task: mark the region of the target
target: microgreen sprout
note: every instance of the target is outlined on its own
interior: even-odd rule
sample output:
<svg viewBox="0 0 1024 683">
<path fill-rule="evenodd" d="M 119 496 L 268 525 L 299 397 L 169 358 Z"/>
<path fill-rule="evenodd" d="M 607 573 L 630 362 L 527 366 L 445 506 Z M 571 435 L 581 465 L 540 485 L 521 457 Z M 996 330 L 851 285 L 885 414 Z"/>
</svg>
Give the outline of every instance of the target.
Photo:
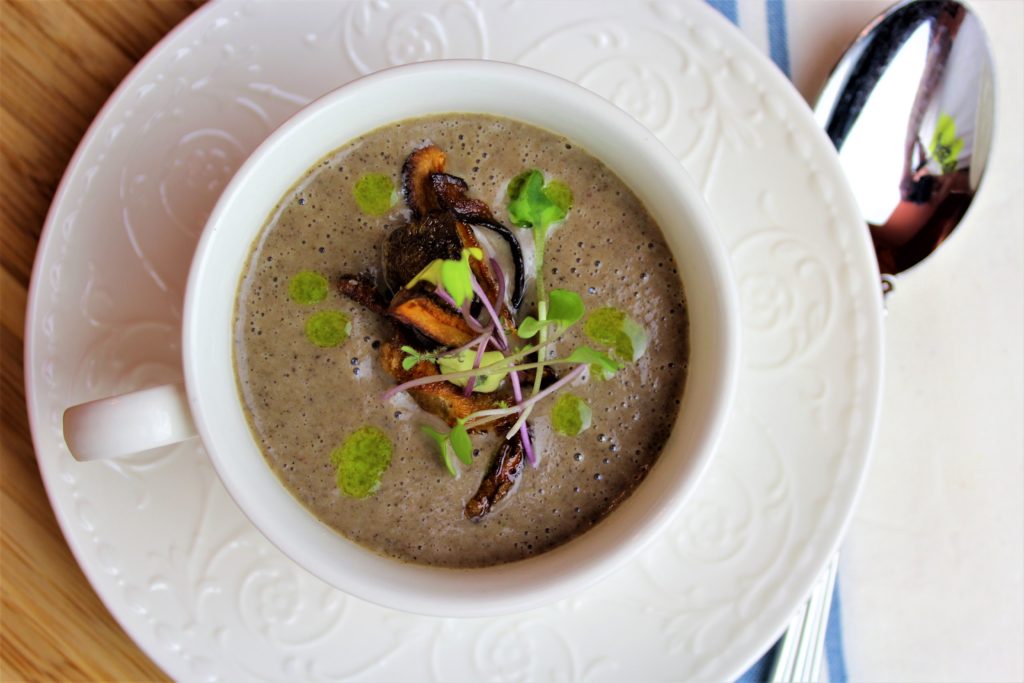
<svg viewBox="0 0 1024 683">
<path fill-rule="evenodd" d="M 536 467 L 537 461 L 527 424 L 531 411 L 542 401 L 575 382 L 590 376 L 609 380 L 622 366 L 621 361 L 635 361 L 645 349 L 647 341 L 645 330 L 617 309 L 600 309 L 587 320 L 587 335 L 612 355 L 588 346 L 577 346 L 568 355 L 549 359 L 551 347 L 586 315 L 582 298 L 573 291 L 558 288 L 547 291 L 544 286 L 544 245 L 551 227 L 566 218 L 574 200 L 568 185 L 554 179 L 546 183 L 543 173 L 534 169 L 520 174 L 508 185 L 508 213 L 513 224 L 533 231 L 537 315 L 524 317 L 515 332 L 519 339 L 528 340 L 521 348 L 511 349 L 499 314 L 505 298 L 505 278 L 496 260 L 487 258 L 498 283 L 498 293 L 493 302 L 472 272 L 470 258 L 482 261 L 485 254 L 478 248 L 463 249 L 458 260 L 435 259 L 407 284 L 408 289 L 423 281 L 433 283 L 435 294 L 460 312 L 478 336 L 456 349 L 424 352 L 403 345 L 402 369 L 409 371 L 423 361 L 435 366 L 437 373 L 413 378 L 384 392 L 385 401 L 398 393 L 437 382 L 447 382 L 463 388 L 463 394 L 495 392 L 508 378 L 514 401 L 495 401 L 492 408 L 478 410 L 459 420 L 446 432 L 423 426 L 423 432 L 437 444 L 443 465 L 454 477 L 459 475 L 452 454 L 466 466 L 472 464 L 472 445 L 468 431 L 505 418 L 516 418 L 505 439 L 520 435 L 527 461 Z M 583 399 L 568 393 L 559 399 L 552 411 L 552 422 L 557 432 L 575 436 L 590 426 L 593 412 Z M 542 390 L 544 368 L 554 365 L 574 366 Z M 491 318 L 487 328 L 471 314 L 470 307 L 475 298 Z M 528 395 L 522 389 L 520 372 L 534 372 L 532 392 Z"/>
<path fill-rule="evenodd" d="M 547 298 L 544 286 L 544 247 L 550 226 L 565 219 L 573 202 L 572 192 L 566 184 L 556 180 L 551 181 L 545 186 L 543 173 L 535 168 L 517 175 L 509 184 L 507 192 L 509 200 L 508 209 L 509 216 L 513 223 L 520 227 L 529 228 L 533 231 L 535 259 L 535 285 L 537 294 L 538 320 L 542 322 L 547 318 Z"/>
<path fill-rule="evenodd" d="M 445 291 L 456 308 L 461 308 L 467 301 L 472 299 L 473 291 L 473 280 L 469 257 L 482 261 L 484 254 L 480 248 L 463 248 L 459 259 L 435 259 L 426 266 L 405 286 L 410 289 L 423 280 L 434 285 L 436 289 Z"/>
<path fill-rule="evenodd" d="M 401 363 L 402 368 L 407 371 L 411 369 L 420 362 L 424 361 L 433 363 L 437 361 L 437 354 L 431 353 L 422 353 L 409 346 L 400 346 L 401 350 L 406 354 Z"/>
<path fill-rule="evenodd" d="M 550 226 L 566 219 L 573 202 L 573 196 L 570 188 L 562 181 L 552 180 L 545 185 L 543 173 L 535 168 L 519 174 L 510 182 L 507 190 L 509 199 L 508 210 L 510 219 L 517 226 L 532 229 L 534 239 L 535 269 L 535 284 L 537 303 L 537 317 L 534 323 L 528 323 L 527 331 L 534 326 L 542 344 L 547 338 L 548 300 L 544 285 L 544 248 Z M 541 373 L 537 372 L 532 392 L 537 395 L 541 386 Z M 543 353 L 539 357 L 543 361 Z"/>
<path fill-rule="evenodd" d="M 463 420 L 459 420 L 447 433 L 439 432 L 427 426 L 422 426 L 422 431 L 438 445 L 442 461 L 449 473 L 454 477 L 458 477 L 458 472 L 451 457 L 453 453 L 464 465 L 468 466 L 472 464 L 472 443 L 468 434 L 468 430 Z"/>
<path fill-rule="evenodd" d="M 561 329 L 566 329 L 570 327 L 583 317 L 585 311 L 581 297 L 573 291 L 561 289 L 552 289 L 548 296 L 550 305 L 546 320 L 541 321 L 529 315 L 520 323 L 517 333 L 522 338 L 531 338 L 535 336 L 543 329 L 548 326 L 554 325 Z"/>
</svg>

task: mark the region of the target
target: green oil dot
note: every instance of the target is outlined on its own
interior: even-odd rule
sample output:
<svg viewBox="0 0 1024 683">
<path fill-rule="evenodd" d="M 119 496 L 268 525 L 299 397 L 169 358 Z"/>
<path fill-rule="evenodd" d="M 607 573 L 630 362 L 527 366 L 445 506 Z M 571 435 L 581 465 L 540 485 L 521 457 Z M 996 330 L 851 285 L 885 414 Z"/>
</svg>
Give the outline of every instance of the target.
<svg viewBox="0 0 1024 683">
<path fill-rule="evenodd" d="M 372 216 L 381 216 L 389 212 L 397 200 L 397 195 L 393 181 L 388 175 L 379 173 L 367 173 L 360 177 L 354 187 L 354 196 L 361 210 L 365 213 Z"/>
<path fill-rule="evenodd" d="M 610 307 L 596 309 L 588 318 L 584 325 L 584 332 L 593 341 L 613 350 L 620 359 L 626 361 L 635 361 L 641 357 L 646 349 L 648 341 L 647 334 L 643 327 L 630 318 L 621 310 Z"/>
<path fill-rule="evenodd" d="M 566 393 L 559 396 L 554 405 L 551 412 L 551 419 L 552 425 L 556 432 L 568 436 L 576 436 L 590 427 L 592 420 L 592 412 L 588 404 L 581 398 L 575 395 Z"/>
<path fill-rule="evenodd" d="M 379 488 L 383 474 L 390 465 L 393 448 L 391 441 L 383 431 L 371 426 L 364 426 L 354 432 L 336 449 L 330 455 L 332 465 L 336 467 L 336 483 L 341 493 L 354 498 L 364 498 L 372 494 Z"/>
<path fill-rule="evenodd" d="M 312 343 L 321 348 L 328 348 L 337 346 L 347 339 L 351 331 L 351 322 L 348 315 L 339 311 L 321 311 L 310 316 L 305 325 L 305 334 Z"/>
<path fill-rule="evenodd" d="M 326 278 L 317 272 L 307 270 L 297 273 L 289 282 L 288 291 L 290 298 L 295 302 L 301 305 L 310 305 L 318 303 L 326 298 L 329 286 Z"/>
<path fill-rule="evenodd" d="M 566 212 L 572 207 L 573 201 L 573 195 L 570 187 L 562 181 L 556 180 L 552 180 L 545 188 L 545 193 L 550 201 L 557 206 L 562 212 Z"/>
</svg>

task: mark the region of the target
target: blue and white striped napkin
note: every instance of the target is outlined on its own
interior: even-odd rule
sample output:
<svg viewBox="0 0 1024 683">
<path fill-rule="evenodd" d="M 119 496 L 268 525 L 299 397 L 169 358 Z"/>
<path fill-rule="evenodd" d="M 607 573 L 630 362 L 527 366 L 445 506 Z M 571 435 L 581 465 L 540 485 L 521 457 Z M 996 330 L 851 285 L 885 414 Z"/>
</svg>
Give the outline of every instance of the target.
<svg viewBox="0 0 1024 683">
<path fill-rule="evenodd" d="M 790 58 L 791 54 L 789 32 L 787 25 L 787 6 L 785 0 L 705 0 L 713 7 L 741 29 L 747 38 L 768 55 L 780 70 L 792 80 L 794 76 L 793 68 L 803 65 L 791 65 Z M 826 665 L 822 674 L 832 683 L 843 683 L 848 680 L 842 638 L 840 598 L 838 584 L 833 595 L 826 636 L 825 647 Z M 747 671 L 740 677 L 738 683 L 758 683 L 768 680 L 778 647 L 777 643 L 771 648 Z"/>
</svg>

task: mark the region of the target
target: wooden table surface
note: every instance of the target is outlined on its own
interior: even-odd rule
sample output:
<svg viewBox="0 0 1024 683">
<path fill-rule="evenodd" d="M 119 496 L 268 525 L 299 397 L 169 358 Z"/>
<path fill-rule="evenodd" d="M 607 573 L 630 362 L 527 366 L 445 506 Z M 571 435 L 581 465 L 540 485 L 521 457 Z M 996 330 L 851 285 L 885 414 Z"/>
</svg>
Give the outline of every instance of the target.
<svg viewBox="0 0 1024 683">
<path fill-rule="evenodd" d="M 165 676 L 122 631 L 87 582 L 65 542 L 47 498 L 37 466 L 26 413 L 22 358 L 26 299 L 34 257 L 46 212 L 70 157 L 101 106 L 133 66 L 165 34 L 201 4 L 203 0 L 0 0 L 0 100 L 0 141 L 3 162 L 0 171 L 0 263 L 2 270 L 0 309 L 0 390 L 2 429 L 0 455 L 0 680 L 90 680 L 121 681 L 166 680 Z"/>
</svg>

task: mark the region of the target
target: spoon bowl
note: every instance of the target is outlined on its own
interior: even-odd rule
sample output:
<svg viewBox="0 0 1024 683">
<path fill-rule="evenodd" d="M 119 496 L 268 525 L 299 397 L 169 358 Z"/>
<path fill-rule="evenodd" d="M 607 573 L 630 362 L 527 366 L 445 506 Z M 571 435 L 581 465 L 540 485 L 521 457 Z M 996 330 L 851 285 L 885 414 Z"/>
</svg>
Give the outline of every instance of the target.
<svg viewBox="0 0 1024 683">
<path fill-rule="evenodd" d="M 953 0 L 911 0 L 892 7 L 863 30 L 833 70 L 815 106 L 815 117 L 831 138 L 872 235 L 881 273 L 891 276 L 906 271 L 930 255 L 960 223 L 979 187 L 992 142 L 994 99 L 991 53 L 979 20 L 965 6 Z"/>
</svg>

